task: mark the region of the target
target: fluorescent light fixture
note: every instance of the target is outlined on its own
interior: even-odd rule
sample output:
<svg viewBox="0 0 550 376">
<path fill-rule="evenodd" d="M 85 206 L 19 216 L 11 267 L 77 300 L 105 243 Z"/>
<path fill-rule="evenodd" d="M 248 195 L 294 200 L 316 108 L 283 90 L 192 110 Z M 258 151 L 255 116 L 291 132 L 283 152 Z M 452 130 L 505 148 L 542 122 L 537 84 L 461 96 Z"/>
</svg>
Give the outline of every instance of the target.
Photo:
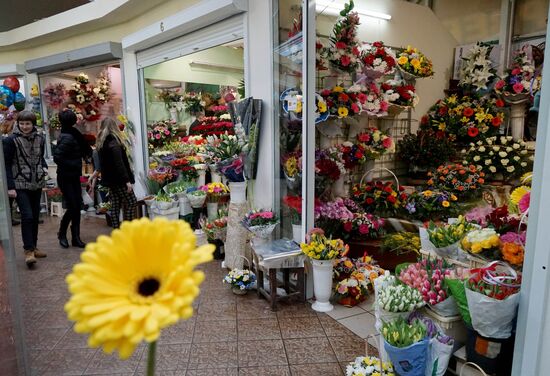
<svg viewBox="0 0 550 376">
<path fill-rule="evenodd" d="M 325 0 L 316 0 L 316 12 L 331 15 L 338 16 L 341 10 L 344 9 L 344 4 L 335 1 Z M 354 7 L 353 11 L 357 12 L 360 15 L 386 20 L 391 20 L 392 16 L 391 15 L 380 12 L 364 9 Z"/>
</svg>

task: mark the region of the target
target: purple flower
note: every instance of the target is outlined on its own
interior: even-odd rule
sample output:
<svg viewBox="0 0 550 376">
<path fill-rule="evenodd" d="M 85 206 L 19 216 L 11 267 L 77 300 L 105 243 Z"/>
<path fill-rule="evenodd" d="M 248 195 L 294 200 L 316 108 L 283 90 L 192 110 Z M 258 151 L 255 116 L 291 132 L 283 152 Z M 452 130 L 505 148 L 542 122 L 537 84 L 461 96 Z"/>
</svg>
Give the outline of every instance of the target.
<svg viewBox="0 0 550 376">
<path fill-rule="evenodd" d="M 416 212 L 416 208 L 414 203 L 410 202 L 406 205 L 405 209 L 406 208 L 410 215 L 411 214 L 412 214 Z"/>
</svg>

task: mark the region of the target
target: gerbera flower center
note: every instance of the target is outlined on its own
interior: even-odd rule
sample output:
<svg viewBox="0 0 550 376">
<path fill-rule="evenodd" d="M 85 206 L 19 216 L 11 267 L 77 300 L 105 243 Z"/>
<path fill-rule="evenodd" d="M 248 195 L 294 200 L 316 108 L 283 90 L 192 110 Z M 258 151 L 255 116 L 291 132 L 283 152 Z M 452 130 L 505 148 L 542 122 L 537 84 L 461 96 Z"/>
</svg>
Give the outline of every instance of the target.
<svg viewBox="0 0 550 376">
<path fill-rule="evenodd" d="M 148 297 L 153 295 L 158 291 L 160 287 L 160 283 L 159 280 L 153 277 L 149 277 L 142 280 L 138 285 L 138 292 L 141 296 Z"/>
</svg>

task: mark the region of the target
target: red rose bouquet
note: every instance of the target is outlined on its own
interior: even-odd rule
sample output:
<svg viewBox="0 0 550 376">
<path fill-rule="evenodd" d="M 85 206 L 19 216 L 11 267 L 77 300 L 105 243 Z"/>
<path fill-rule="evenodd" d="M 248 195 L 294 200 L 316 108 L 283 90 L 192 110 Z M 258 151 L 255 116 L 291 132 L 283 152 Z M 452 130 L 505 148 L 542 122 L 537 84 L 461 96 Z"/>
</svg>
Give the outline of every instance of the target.
<svg viewBox="0 0 550 376">
<path fill-rule="evenodd" d="M 390 49 L 384 46 L 383 42 L 379 41 L 372 44 L 373 45 L 368 45 L 363 51 L 361 55 L 361 60 L 363 64 L 363 71 L 368 77 L 377 78 L 394 72 L 396 65 L 395 55 L 393 53 Z"/>
</svg>

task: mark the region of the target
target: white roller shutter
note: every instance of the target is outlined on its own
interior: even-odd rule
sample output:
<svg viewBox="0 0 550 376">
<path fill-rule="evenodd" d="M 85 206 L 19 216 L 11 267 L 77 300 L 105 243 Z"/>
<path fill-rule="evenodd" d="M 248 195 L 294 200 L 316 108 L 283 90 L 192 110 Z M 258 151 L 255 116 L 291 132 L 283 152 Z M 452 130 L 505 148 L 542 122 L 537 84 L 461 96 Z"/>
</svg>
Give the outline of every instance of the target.
<svg viewBox="0 0 550 376">
<path fill-rule="evenodd" d="M 156 64 L 203 50 L 239 39 L 244 37 L 244 15 L 237 15 L 220 22 L 181 36 L 177 38 L 148 49 L 137 52 L 136 56 L 137 60 L 137 67 L 142 68 Z"/>
</svg>

